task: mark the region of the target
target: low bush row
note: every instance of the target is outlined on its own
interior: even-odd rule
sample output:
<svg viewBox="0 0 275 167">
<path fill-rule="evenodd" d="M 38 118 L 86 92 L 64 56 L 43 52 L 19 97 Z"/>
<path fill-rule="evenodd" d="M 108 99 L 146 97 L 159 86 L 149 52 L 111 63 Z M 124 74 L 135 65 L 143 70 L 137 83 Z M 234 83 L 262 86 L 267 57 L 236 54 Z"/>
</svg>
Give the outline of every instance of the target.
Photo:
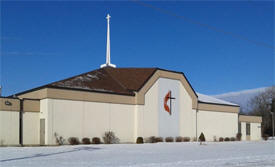
<svg viewBox="0 0 275 167">
<path fill-rule="evenodd" d="M 140 144 L 143 143 L 156 143 L 165 141 L 166 142 L 190 142 L 191 140 L 191 138 L 189 137 L 183 137 L 179 136 L 174 138 L 172 137 L 166 137 L 164 140 L 162 137 L 158 137 L 153 136 L 143 139 L 143 137 L 138 137 L 136 141 L 136 143 Z M 228 137 L 222 138 L 224 137 L 219 137 L 219 139 L 215 138 L 217 137 L 215 135 L 213 141 L 217 142 L 217 141 L 221 142 L 226 141 L 240 141 L 242 136 L 241 133 L 239 133 L 235 136 L 237 137 Z M 206 141 L 205 137 L 203 133 L 201 133 L 198 139 L 199 142 L 204 142 Z M 192 141 L 197 141 L 196 138 L 193 138 Z"/>
<path fill-rule="evenodd" d="M 100 144 L 102 143 L 100 138 L 98 137 L 96 137 L 92 138 L 92 142 L 89 137 L 88 139 L 87 137 L 86 137 L 82 139 L 82 142 L 79 141 L 79 138 L 75 137 L 71 137 L 68 139 L 68 143 L 71 145 L 86 144 Z M 119 138 L 117 138 L 113 131 L 108 131 L 106 132 L 105 132 L 102 138 L 103 138 L 103 143 L 106 144 L 112 144 L 119 143 Z M 57 141 L 59 141 L 58 135 L 56 135 Z"/>
<path fill-rule="evenodd" d="M 228 141 L 236 141 L 236 138 L 234 137 L 229 137 L 231 138 L 227 137 L 223 138 L 224 137 L 220 137 L 219 140 L 219 142 Z"/>
<path fill-rule="evenodd" d="M 167 138 L 159 137 L 152 136 L 144 139 L 142 138 L 144 137 L 138 137 L 136 141 L 137 144 L 148 143 L 152 143 L 165 142 L 163 141 L 168 142 L 187 142 L 191 141 L 191 138 L 189 137 L 183 137 L 179 136 L 174 138 L 172 137 L 165 137 Z"/>
<path fill-rule="evenodd" d="M 92 142 L 89 137 L 88 139 L 87 137 L 83 138 L 81 142 L 79 140 L 77 137 L 71 137 L 68 139 L 68 143 L 72 145 L 85 144 L 102 144 L 100 143 L 108 144 L 112 144 L 119 143 L 119 139 L 115 136 L 114 132 L 110 131 L 106 131 L 108 132 L 105 132 L 102 138 L 103 138 L 103 142 L 100 141 L 102 140 L 98 137 L 96 137 L 92 138 Z M 188 137 L 184 137 L 178 136 L 174 138 L 175 137 L 165 137 L 167 138 L 159 137 L 152 136 L 144 139 L 142 138 L 144 137 L 138 137 L 136 141 L 137 144 L 147 143 L 151 143 L 166 142 L 190 142 L 192 138 Z M 224 137 L 226 138 L 221 137 L 220 136 L 218 140 L 217 139 L 215 135 L 213 141 L 217 141 L 221 142 L 226 141 L 241 141 L 242 134 L 240 133 L 239 133 L 235 136 L 237 137 Z M 59 136 L 55 133 L 56 140 L 59 145 L 61 145 L 63 144 L 65 139 Z M 198 139 L 201 143 L 202 142 L 206 141 L 203 133 L 201 133 Z M 195 139 L 194 137 L 192 141 L 196 141 L 196 137 Z M 263 136 L 263 137 L 264 139 L 269 137 Z"/>
<path fill-rule="evenodd" d="M 91 139 L 93 140 L 91 142 L 90 138 L 83 138 L 81 143 L 79 139 L 80 138 L 75 137 L 71 137 L 69 138 L 68 139 L 68 143 L 71 145 L 86 144 L 100 144 L 102 143 L 99 137 L 95 137 Z"/>
<path fill-rule="evenodd" d="M 264 139 L 262 140 L 268 140 L 269 135 L 267 134 L 263 134 L 262 138 Z"/>
<path fill-rule="evenodd" d="M 240 133 L 238 133 L 237 132 L 236 137 L 224 137 L 226 138 L 221 137 L 219 138 L 219 142 L 228 141 L 241 141 L 242 134 Z"/>
</svg>

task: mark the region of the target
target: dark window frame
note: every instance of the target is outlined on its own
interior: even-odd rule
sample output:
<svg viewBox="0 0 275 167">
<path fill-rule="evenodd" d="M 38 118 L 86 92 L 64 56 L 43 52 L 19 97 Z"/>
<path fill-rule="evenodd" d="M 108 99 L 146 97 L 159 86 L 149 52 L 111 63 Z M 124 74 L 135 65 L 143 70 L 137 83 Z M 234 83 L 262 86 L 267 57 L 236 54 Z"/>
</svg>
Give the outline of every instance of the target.
<svg viewBox="0 0 275 167">
<path fill-rule="evenodd" d="M 238 125 L 238 133 L 242 133 L 242 127 L 241 129 L 242 125 L 241 127 L 241 122 L 239 122 Z"/>
<path fill-rule="evenodd" d="M 251 132 L 251 127 L 250 123 L 246 123 L 246 135 L 250 136 Z"/>
</svg>

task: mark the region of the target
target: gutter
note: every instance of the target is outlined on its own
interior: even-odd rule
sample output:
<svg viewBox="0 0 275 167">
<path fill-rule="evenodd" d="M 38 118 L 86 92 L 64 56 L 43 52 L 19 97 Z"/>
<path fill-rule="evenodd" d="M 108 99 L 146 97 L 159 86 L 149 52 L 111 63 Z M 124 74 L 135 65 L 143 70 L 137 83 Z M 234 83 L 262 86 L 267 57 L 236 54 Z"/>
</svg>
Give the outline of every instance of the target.
<svg viewBox="0 0 275 167">
<path fill-rule="evenodd" d="M 19 119 L 19 143 L 22 147 L 23 145 L 23 107 L 24 99 L 18 99 L 20 100 L 20 104 Z"/>
<path fill-rule="evenodd" d="M 199 100 L 197 100 L 196 114 L 196 140 L 198 143 L 198 133 L 197 135 L 198 124 L 197 120 L 198 106 Z"/>
</svg>

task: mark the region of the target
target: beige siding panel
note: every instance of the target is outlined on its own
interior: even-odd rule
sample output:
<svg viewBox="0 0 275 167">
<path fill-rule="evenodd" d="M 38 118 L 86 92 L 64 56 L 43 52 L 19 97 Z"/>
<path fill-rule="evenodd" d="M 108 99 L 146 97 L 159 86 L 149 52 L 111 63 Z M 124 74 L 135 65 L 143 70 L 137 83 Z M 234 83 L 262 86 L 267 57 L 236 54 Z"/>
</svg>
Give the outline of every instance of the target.
<svg viewBox="0 0 275 167">
<path fill-rule="evenodd" d="M 197 114 L 198 128 L 198 137 L 202 131 L 203 132 L 207 141 L 213 141 L 215 135 L 217 139 L 220 137 L 236 137 L 236 135 L 238 131 L 238 113 L 217 112 L 209 111 L 203 111 L 199 110 Z"/>
<path fill-rule="evenodd" d="M 0 145 L 19 145 L 19 112 L 15 111 L 0 111 Z"/>
<path fill-rule="evenodd" d="M 182 85 L 180 88 L 180 98 L 175 100 L 178 100 L 180 105 L 180 123 L 179 127 L 180 133 L 179 131 L 180 136 L 189 137 L 194 138 L 192 137 L 196 137 L 196 115 L 196 110 L 192 109 L 192 98 L 186 90 L 184 86 Z"/>
<path fill-rule="evenodd" d="M 241 122 L 241 129 L 242 137 L 242 141 L 245 141 L 246 139 L 246 123 L 245 122 Z"/>
<path fill-rule="evenodd" d="M 135 117 L 135 107 L 134 105 L 130 105 L 116 104 L 110 104 L 110 127 L 111 131 L 115 132 L 116 135 L 119 136 L 121 142 L 135 142 L 135 137 L 134 139 L 135 133 L 134 135 L 135 127 L 134 121 Z"/>
<path fill-rule="evenodd" d="M 145 97 L 145 104 L 143 105 L 139 105 L 137 106 L 138 110 L 137 117 L 137 125 L 138 129 L 137 130 L 137 136 L 145 137 L 146 138 L 152 136 L 158 136 L 158 109 L 159 105 L 158 100 L 158 82 L 155 82 L 153 86 L 151 87 L 149 91 L 146 92 Z"/>
<path fill-rule="evenodd" d="M 40 119 L 39 112 L 24 112 L 23 117 L 23 144 L 26 145 L 38 145 L 41 143 L 39 143 Z"/>
<path fill-rule="evenodd" d="M 255 141 L 257 140 L 261 140 L 261 123 L 255 123 L 245 122 L 241 122 L 241 126 L 242 140 L 251 140 Z M 246 124 L 249 123 L 250 123 L 250 134 L 248 137 L 246 134 Z"/>
<path fill-rule="evenodd" d="M 42 99 L 44 100 L 40 100 L 40 119 L 45 119 L 45 143 L 46 145 L 55 144 L 55 140 L 54 143 L 51 143 L 52 141 L 53 140 L 51 134 L 52 136 L 52 118 L 53 118 L 51 113 L 52 109 L 53 105 L 52 107 L 52 102 L 48 99 Z"/>
<path fill-rule="evenodd" d="M 251 136 L 250 134 L 251 138 L 250 139 L 255 141 L 256 140 L 261 140 L 261 123 L 251 123 Z"/>
<path fill-rule="evenodd" d="M 103 133 L 110 130 L 110 104 L 101 103 L 87 102 L 85 103 L 84 104 L 84 113 L 83 117 L 84 121 L 83 120 L 84 126 L 83 136 L 88 137 L 102 137 Z"/>
<path fill-rule="evenodd" d="M 110 130 L 114 131 L 122 143 L 125 142 L 134 141 L 133 137 L 134 135 L 134 113 L 135 105 L 115 104 L 101 103 L 80 101 L 64 100 L 51 99 L 47 99 L 47 108 L 48 108 L 46 116 L 46 144 L 52 145 L 56 144 L 55 140 L 54 133 L 56 133 L 66 139 L 66 140 L 70 137 L 78 137 L 80 140 L 85 137 L 102 137 L 105 132 Z"/>
</svg>

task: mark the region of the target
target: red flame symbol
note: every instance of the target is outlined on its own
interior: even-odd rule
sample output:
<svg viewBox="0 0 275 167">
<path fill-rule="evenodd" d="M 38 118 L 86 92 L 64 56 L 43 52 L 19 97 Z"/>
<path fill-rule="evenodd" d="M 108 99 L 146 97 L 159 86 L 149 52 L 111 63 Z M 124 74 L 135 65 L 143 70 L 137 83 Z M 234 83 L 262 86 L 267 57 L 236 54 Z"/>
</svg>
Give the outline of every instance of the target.
<svg viewBox="0 0 275 167">
<path fill-rule="evenodd" d="M 169 106 L 168 107 L 167 103 L 171 96 L 171 91 L 169 91 L 164 98 L 164 108 L 171 116 L 171 112 Z"/>
</svg>

